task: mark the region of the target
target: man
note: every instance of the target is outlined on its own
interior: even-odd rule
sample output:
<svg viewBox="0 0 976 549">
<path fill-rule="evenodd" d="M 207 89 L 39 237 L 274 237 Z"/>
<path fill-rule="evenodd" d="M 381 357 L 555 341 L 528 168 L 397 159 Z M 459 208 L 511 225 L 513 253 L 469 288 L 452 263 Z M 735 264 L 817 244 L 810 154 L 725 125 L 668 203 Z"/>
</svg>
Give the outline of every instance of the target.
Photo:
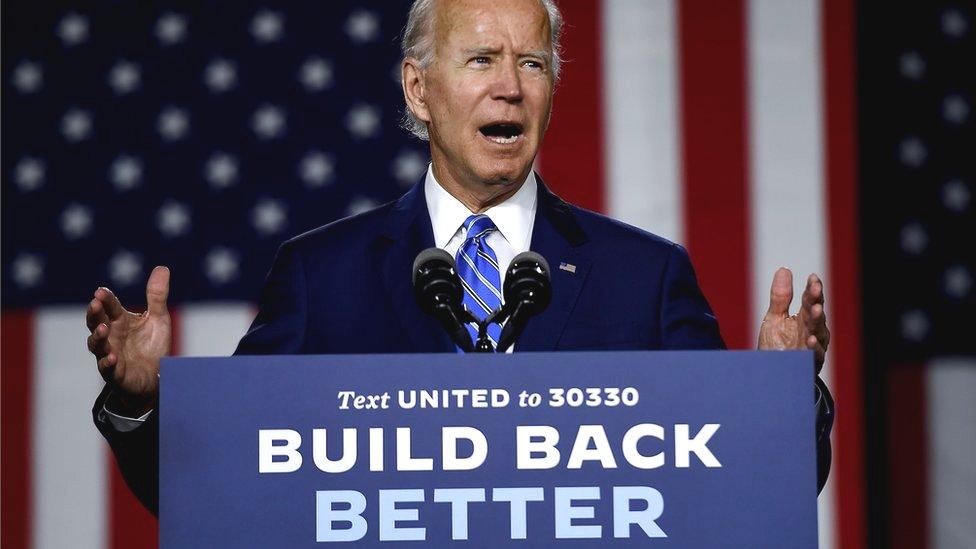
<svg viewBox="0 0 976 549">
<path fill-rule="evenodd" d="M 258 316 L 238 347 L 236 354 L 455 352 L 455 346 L 435 320 L 424 315 L 414 301 L 410 278 L 412 261 L 420 250 L 436 245 L 457 256 L 459 273 L 466 282 L 465 303 L 479 317 L 498 304 L 504 268 L 515 254 L 532 248 L 552 264 L 568 266 L 552 272 L 553 299 L 547 310 L 531 321 L 516 345 L 519 351 L 725 348 L 715 318 L 700 291 L 687 253 L 680 246 L 610 219 L 569 205 L 551 193 L 531 169 L 548 125 L 559 67 L 558 44 L 562 21 L 551 0 L 418 0 L 412 7 L 403 42 L 402 80 L 409 128 L 430 142 L 432 163 L 425 180 L 395 202 L 301 235 L 282 245 L 262 292 Z M 144 504 L 156 512 L 158 464 L 158 360 L 170 352 L 171 328 L 166 306 L 169 269 L 159 266 L 149 275 L 146 314 L 130 314 L 107 288 L 98 288 L 88 308 L 89 346 L 107 383 L 93 410 L 96 424 L 111 444 L 127 482 Z M 813 349 L 819 370 L 830 338 L 824 319 L 822 282 L 811 274 L 798 315 L 788 315 L 793 286 L 790 271 L 781 268 L 774 276 L 769 310 L 761 328 L 760 349 Z M 829 433 L 833 411 L 829 394 L 818 377 L 816 387 L 819 487 L 825 481 L 830 459 Z"/>
</svg>

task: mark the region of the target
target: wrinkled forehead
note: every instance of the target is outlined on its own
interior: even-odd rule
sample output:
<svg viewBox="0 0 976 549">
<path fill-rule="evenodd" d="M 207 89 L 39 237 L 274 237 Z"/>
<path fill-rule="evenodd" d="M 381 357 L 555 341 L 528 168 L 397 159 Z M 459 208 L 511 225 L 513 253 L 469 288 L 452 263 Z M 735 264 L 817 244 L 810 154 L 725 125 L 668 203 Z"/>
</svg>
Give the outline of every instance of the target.
<svg viewBox="0 0 976 549">
<path fill-rule="evenodd" d="M 439 0 L 435 2 L 434 35 L 436 47 L 451 50 L 478 48 L 504 49 L 509 47 L 518 52 L 551 52 L 550 27 L 547 13 L 539 0 Z"/>
</svg>

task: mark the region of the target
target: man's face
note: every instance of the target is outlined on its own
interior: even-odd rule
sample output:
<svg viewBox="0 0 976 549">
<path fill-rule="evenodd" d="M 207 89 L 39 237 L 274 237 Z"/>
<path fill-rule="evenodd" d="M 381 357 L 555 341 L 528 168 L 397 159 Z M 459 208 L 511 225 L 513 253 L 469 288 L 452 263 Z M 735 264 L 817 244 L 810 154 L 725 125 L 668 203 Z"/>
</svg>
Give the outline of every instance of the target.
<svg viewBox="0 0 976 549">
<path fill-rule="evenodd" d="M 522 183 L 530 170 L 548 124 L 552 100 L 553 82 L 550 64 L 551 54 L 550 32 L 547 14 L 537 0 L 451 0 L 438 2 L 435 20 L 435 55 L 433 63 L 426 70 L 424 91 L 432 153 L 436 166 L 441 160 L 454 179 L 464 184 L 510 187 Z"/>
</svg>

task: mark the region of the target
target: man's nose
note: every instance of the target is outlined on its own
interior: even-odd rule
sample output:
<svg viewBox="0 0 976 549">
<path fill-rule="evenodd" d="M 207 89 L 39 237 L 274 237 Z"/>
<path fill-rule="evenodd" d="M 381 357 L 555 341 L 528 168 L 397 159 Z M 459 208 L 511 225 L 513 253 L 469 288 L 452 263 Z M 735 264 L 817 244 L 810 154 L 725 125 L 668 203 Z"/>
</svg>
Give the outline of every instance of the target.
<svg viewBox="0 0 976 549">
<path fill-rule="evenodd" d="M 496 67 L 495 76 L 491 90 L 493 99 L 509 101 L 520 101 L 522 97 L 521 76 L 518 70 L 517 62 L 513 59 L 509 58 L 505 58 Z"/>
</svg>

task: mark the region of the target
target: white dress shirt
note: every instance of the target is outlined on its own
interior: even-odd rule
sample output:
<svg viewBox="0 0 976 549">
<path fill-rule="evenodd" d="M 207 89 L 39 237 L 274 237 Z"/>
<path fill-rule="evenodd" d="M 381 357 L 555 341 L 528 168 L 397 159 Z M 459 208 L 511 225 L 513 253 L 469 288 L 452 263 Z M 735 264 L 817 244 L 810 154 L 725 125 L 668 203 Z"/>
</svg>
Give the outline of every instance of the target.
<svg viewBox="0 0 976 549">
<path fill-rule="evenodd" d="M 505 272 L 512 259 L 518 254 L 529 250 L 537 205 L 537 183 L 534 172 L 530 173 L 522 186 L 511 198 L 482 212 L 490 218 L 498 230 L 488 234 L 487 243 L 495 252 L 500 268 L 500 282 L 504 282 Z M 436 246 L 455 256 L 467 234 L 462 224 L 473 213 L 438 183 L 429 164 L 424 184 L 425 197 L 431 221 Z M 149 412 L 139 418 L 130 418 L 113 413 L 103 406 L 99 419 L 111 423 L 116 430 L 123 432 L 134 430 L 148 418 Z M 514 349 L 514 345 L 508 349 L 509 354 Z"/>
<path fill-rule="evenodd" d="M 501 282 L 503 282 L 509 264 L 516 255 L 529 250 L 537 205 L 537 182 L 534 173 L 530 172 L 522 187 L 512 196 L 505 201 L 482 212 L 490 218 L 498 230 L 490 233 L 486 239 L 487 243 L 494 251 L 498 260 Z M 473 214 L 469 209 L 440 185 L 433 174 L 432 166 L 429 165 L 424 185 L 427 206 L 432 224 L 435 246 L 445 250 L 454 257 L 466 237 L 466 231 L 463 226 L 464 221 Z"/>
</svg>

